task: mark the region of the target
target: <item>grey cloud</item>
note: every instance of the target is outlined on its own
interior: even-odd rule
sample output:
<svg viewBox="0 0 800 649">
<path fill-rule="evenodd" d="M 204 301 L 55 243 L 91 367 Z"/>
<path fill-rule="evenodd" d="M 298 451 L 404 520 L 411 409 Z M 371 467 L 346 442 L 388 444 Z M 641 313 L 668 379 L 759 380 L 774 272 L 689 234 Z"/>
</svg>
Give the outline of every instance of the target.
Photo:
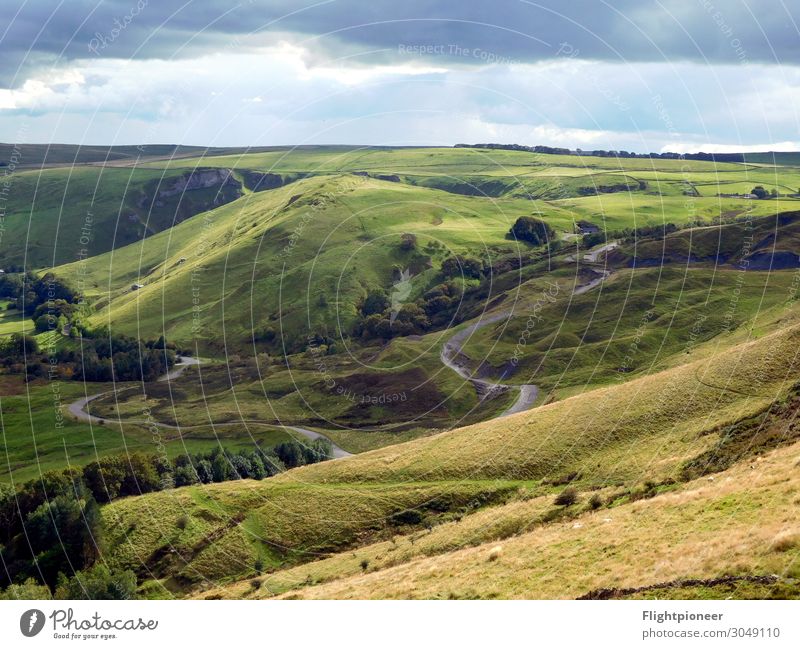
<svg viewBox="0 0 800 649">
<path fill-rule="evenodd" d="M 19 85 L 34 69 L 82 58 L 184 58 L 250 43 L 266 42 L 288 33 L 305 42 L 317 59 L 352 54 L 354 61 L 369 62 L 406 60 L 410 57 L 435 58 L 465 65 L 482 64 L 490 60 L 533 61 L 562 56 L 632 62 L 706 60 L 716 63 L 765 62 L 800 63 L 799 7 L 772 0 L 663 0 L 659 2 L 636 0 L 572 0 L 542 0 L 535 2 L 512 0 L 404 0 L 336 0 L 315 3 L 284 0 L 241 0 L 240 4 L 213 0 L 6 0 L 0 18 L 0 36 L 4 62 L 0 74 L 0 86 Z"/>
</svg>

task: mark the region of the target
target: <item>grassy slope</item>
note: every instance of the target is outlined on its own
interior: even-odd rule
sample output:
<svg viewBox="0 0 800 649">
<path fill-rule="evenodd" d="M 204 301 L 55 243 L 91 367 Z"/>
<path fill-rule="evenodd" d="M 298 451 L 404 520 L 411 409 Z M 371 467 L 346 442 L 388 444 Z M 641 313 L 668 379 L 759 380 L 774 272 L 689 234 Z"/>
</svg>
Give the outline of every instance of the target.
<svg viewBox="0 0 800 649">
<path fill-rule="evenodd" d="M 498 490 L 529 488 L 533 497 L 553 492 L 548 481 L 579 470 L 582 489 L 637 484 L 645 480 L 660 481 L 676 477 L 681 464 L 708 449 L 718 437 L 703 434 L 758 412 L 783 395 L 794 380 L 800 328 L 792 326 L 705 360 L 545 406 L 536 410 L 340 460 L 297 470 L 262 483 L 234 483 L 206 488 L 183 489 L 119 501 L 105 509 L 115 550 L 110 560 L 133 566 L 142 561 L 157 576 L 166 576 L 173 568 L 158 564 L 178 534 L 171 522 L 185 512 L 199 535 L 213 539 L 210 545 L 195 546 L 197 539 L 188 539 L 181 589 L 206 578 L 214 580 L 244 575 L 266 545 L 276 551 L 269 556 L 274 563 L 287 561 L 287 548 L 318 551 L 367 542 L 382 528 L 387 528 L 387 516 L 406 507 L 422 507 L 438 496 L 463 498 L 462 488 L 470 488 L 470 498 L 497 499 Z M 360 502 L 376 492 L 390 509 L 378 513 Z M 206 509 L 220 506 L 225 514 L 208 529 Z M 256 512 L 251 527 L 238 524 Z M 402 495 L 421 488 L 412 502 Z M 201 510 L 192 505 L 201 495 L 205 498 Z M 160 520 L 157 530 L 143 521 Z M 308 556 L 292 557 L 289 562 L 308 560 Z M 209 559 L 195 565 L 201 554 Z M 234 570 L 229 554 L 237 557 Z M 185 571 L 197 570 L 193 578 Z"/>
<path fill-rule="evenodd" d="M 206 214 L 199 215 L 142 242 L 56 270 L 67 277 L 82 273 L 88 294 L 102 305 L 111 297 L 113 305 L 95 316 L 96 322 L 112 321 L 117 331 L 153 336 L 165 330 L 176 343 L 192 344 L 194 326 L 200 330 L 199 343 L 218 350 L 225 339 L 234 344 L 247 340 L 253 327 L 280 313 L 284 329 L 290 333 L 314 331 L 319 325 L 334 329 L 339 318 L 346 327 L 354 320 L 356 304 L 370 286 L 391 288 L 393 268 L 421 262 L 397 249 L 402 232 L 416 232 L 422 248 L 433 239 L 443 246 L 437 254 L 444 257 L 446 248 L 461 253 L 473 250 L 475 241 L 511 249 L 516 245 L 503 238 L 516 217 L 530 212 L 530 203 L 522 200 L 488 201 L 354 176 L 314 177 L 276 190 L 250 195 Z M 192 317 L 193 299 L 200 300 L 199 320 Z M 129 285 L 138 281 L 146 287 L 130 293 Z M 327 307 L 318 309 L 319 295 L 326 295 Z"/>
<path fill-rule="evenodd" d="M 145 237 L 170 228 L 176 223 L 212 204 L 217 194 L 217 188 L 195 189 L 150 203 L 156 193 L 171 189 L 181 174 L 164 172 L 156 169 L 89 166 L 77 166 L 16 173 L 9 177 L 8 197 L 4 236 L 0 239 L 0 265 L 16 264 L 35 269 L 68 263 L 85 257 L 89 257 L 139 241 Z"/>
<path fill-rule="evenodd" d="M 20 376 L 0 376 L 0 449 L 0 481 L 22 482 L 38 477 L 41 472 L 72 466 L 83 466 L 101 456 L 139 452 L 155 455 L 160 452 L 158 445 L 162 444 L 170 457 L 189 452 L 207 451 L 220 445 L 230 449 L 252 449 L 256 443 L 266 448 L 292 438 L 285 430 L 265 425 L 243 424 L 238 427 L 214 427 L 203 421 L 199 427 L 179 431 L 159 426 L 157 437 L 151 428 L 142 424 L 126 424 L 122 426 L 109 422 L 101 425 L 75 421 L 67 412 L 67 406 L 77 399 L 115 387 L 123 392 L 133 386 L 126 384 L 115 385 L 98 383 L 85 384 L 71 381 L 55 381 L 51 383 L 40 380 L 25 385 Z M 144 420 L 148 409 L 155 412 L 155 399 L 131 404 L 124 416 L 140 421 Z M 118 416 L 115 408 L 110 416 Z M 60 416 L 56 414 L 57 407 L 62 411 Z M 93 405 L 92 412 L 97 414 Z"/>
<path fill-rule="evenodd" d="M 83 246 L 80 232 L 88 213 L 94 221 L 89 253 L 95 254 L 136 241 L 145 235 L 171 226 L 171 212 L 133 215 L 140 190 L 146 180 L 178 174 L 203 166 L 265 171 L 284 174 L 307 173 L 325 175 L 357 172 L 393 178 L 401 182 L 464 194 L 537 199 L 531 208 L 558 222 L 585 219 L 614 228 L 718 216 L 753 209 L 755 214 L 767 214 L 794 208 L 798 200 L 788 197 L 800 188 L 800 170 L 796 168 L 693 161 L 625 159 L 546 155 L 497 150 L 434 148 L 314 147 L 237 150 L 210 149 L 203 156 L 190 157 L 192 148 L 152 147 L 141 152 L 133 147 L 116 147 L 107 167 L 95 166 L 105 158 L 104 149 L 55 147 L 49 154 L 53 161 L 69 166 L 33 171 L 19 171 L 8 178 L 10 185 L 7 226 L 13 240 L 25 240 L 28 265 L 35 267 L 71 262 Z M 756 201 L 718 197 L 724 193 L 745 193 L 756 184 L 779 191 L 783 196 L 778 200 Z M 19 248 L 0 244 L 0 263 L 21 263 Z M 33 164 L 40 164 L 45 148 L 39 147 L 26 158 Z M 699 195 L 687 209 L 685 189 L 693 188 Z M 588 195 L 607 187 L 617 187 L 616 193 Z"/>
<path fill-rule="evenodd" d="M 572 385 L 601 384 L 630 378 L 661 367 L 667 357 L 683 352 L 693 332 L 692 346 L 743 326 L 760 317 L 767 317 L 771 309 L 783 309 L 796 279 L 794 271 L 741 273 L 731 268 L 688 267 L 677 265 L 621 271 L 605 281 L 603 289 L 572 296 L 570 278 L 562 282 L 558 295 L 540 300 L 534 320 L 529 319 L 534 311 L 525 305 L 515 306 L 514 317 L 478 331 L 464 350 L 472 359 L 484 359 L 496 376 L 513 369 L 506 381 L 518 383 L 535 383 L 546 389 L 564 388 Z M 528 294 L 541 297 L 542 289 L 530 288 Z M 518 358 L 516 369 L 509 367 L 508 361 Z M 731 298 L 733 290 L 738 290 L 735 302 Z"/>
<path fill-rule="evenodd" d="M 435 529 L 412 544 L 406 539 L 362 548 L 355 555 L 341 554 L 317 563 L 269 576 L 258 589 L 244 583 L 210 592 L 211 596 L 264 597 L 289 591 L 290 597 L 335 599 L 386 598 L 575 598 L 601 588 L 634 588 L 678 580 L 711 579 L 723 576 L 777 575 L 795 585 L 786 591 L 780 583 L 754 591 L 745 582 L 723 590 L 699 586 L 656 590 L 660 598 L 698 598 L 799 597 L 800 519 L 798 504 L 800 476 L 797 465 L 800 444 L 768 454 L 753 465 L 742 464 L 720 474 L 711 482 L 704 478 L 654 498 L 594 512 L 577 510 L 568 520 L 525 532 L 525 525 L 513 526 L 522 506 L 496 508 L 445 529 Z M 529 522 L 542 507 L 533 501 L 524 505 Z M 500 542 L 509 530 L 523 533 Z M 369 563 L 366 572 L 360 565 L 366 559 Z M 302 586 L 327 581 L 313 588 Z"/>
<path fill-rule="evenodd" d="M 627 159 L 550 155 L 501 150 L 463 149 L 421 149 L 313 149 L 283 150 L 249 155 L 217 156 L 172 161 L 171 166 L 181 168 L 196 165 L 259 169 L 276 173 L 307 171 L 322 173 L 356 172 L 395 176 L 401 181 L 463 194 L 519 197 L 538 200 L 534 206 L 546 216 L 567 215 L 576 220 L 583 219 L 614 229 L 669 222 L 680 223 L 699 218 L 711 219 L 722 214 L 739 213 L 751 207 L 757 215 L 795 208 L 798 200 L 787 197 L 800 187 L 800 169 L 698 161 Z M 719 194 L 747 193 L 757 184 L 776 189 L 784 196 L 777 200 L 751 201 L 733 198 L 720 198 Z M 584 194 L 619 184 L 627 184 L 634 190 L 589 196 Z M 698 196 L 687 203 L 686 189 L 698 192 Z M 644 189 L 637 189 L 640 180 L 648 184 Z"/>
</svg>

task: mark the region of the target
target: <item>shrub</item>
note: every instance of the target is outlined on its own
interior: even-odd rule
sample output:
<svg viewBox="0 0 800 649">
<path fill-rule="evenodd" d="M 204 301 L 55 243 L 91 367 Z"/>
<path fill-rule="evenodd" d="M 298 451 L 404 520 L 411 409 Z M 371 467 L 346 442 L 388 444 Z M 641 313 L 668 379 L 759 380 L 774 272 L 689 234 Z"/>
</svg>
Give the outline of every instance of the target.
<svg viewBox="0 0 800 649">
<path fill-rule="evenodd" d="M 776 552 L 786 552 L 800 546 L 800 532 L 782 532 L 773 539 L 771 545 L 771 549 Z"/>
<path fill-rule="evenodd" d="M 189 523 L 189 518 L 185 513 L 177 519 L 176 523 L 176 527 L 181 530 L 185 530 Z"/>
<path fill-rule="evenodd" d="M 451 256 L 444 260 L 441 267 L 443 275 L 448 278 L 456 278 L 462 276 L 466 278 L 480 279 L 482 271 L 482 264 L 478 259 L 456 256 Z"/>
<path fill-rule="evenodd" d="M 404 251 L 411 251 L 417 249 L 417 239 L 416 235 L 409 233 L 405 233 L 401 235 L 400 249 Z"/>
<path fill-rule="evenodd" d="M 602 505 L 602 500 L 598 494 L 593 494 L 589 501 L 589 505 L 590 509 L 595 510 L 599 509 Z"/>
<path fill-rule="evenodd" d="M 518 240 L 525 241 L 534 245 L 543 245 L 555 238 L 555 232 L 547 223 L 540 219 L 529 216 L 523 216 L 518 218 L 509 231 L 510 236 Z"/>
<path fill-rule="evenodd" d="M 369 560 L 367 559 L 362 559 L 360 562 L 360 566 L 363 571 L 367 570 L 369 566 Z"/>
<path fill-rule="evenodd" d="M 59 580 L 56 592 L 56 599 L 126 600 L 135 598 L 136 588 L 136 579 L 134 574 L 131 570 L 113 572 L 104 564 L 97 564 L 90 569 L 76 572 L 72 578 L 67 579 L 63 574 L 59 576 Z"/>
<path fill-rule="evenodd" d="M 419 524 L 422 520 L 422 514 L 418 511 L 414 509 L 410 509 L 402 511 L 396 513 L 391 516 L 391 522 L 396 525 L 400 525 L 404 524 L 413 525 Z"/>
<path fill-rule="evenodd" d="M 361 312 L 363 316 L 369 316 L 375 314 L 380 314 L 390 307 L 390 302 L 385 292 L 379 289 L 369 291 L 361 306 Z"/>
<path fill-rule="evenodd" d="M 52 598 L 50 591 L 48 587 L 40 584 L 33 578 L 28 578 L 21 584 L 13 584 L 8 586 L 4 591 L 0 591 L 0 600 L 48 600 Z"/>
<path fill-rule="evenodd" d="M 558 506 L 565 507 L 571 506 L 577 502 L 578 498 L 577 491 L 573 488 L 568 488 L 558 494 L 554 500 L 554 504 Z"/>
</svg>

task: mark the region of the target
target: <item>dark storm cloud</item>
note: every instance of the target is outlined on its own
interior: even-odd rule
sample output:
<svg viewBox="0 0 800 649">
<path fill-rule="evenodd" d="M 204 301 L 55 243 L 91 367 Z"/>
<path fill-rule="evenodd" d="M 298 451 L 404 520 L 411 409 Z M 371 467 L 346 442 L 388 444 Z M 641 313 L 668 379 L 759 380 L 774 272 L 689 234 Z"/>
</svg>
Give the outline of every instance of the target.
<svg viewBox="0 0 800 649">
<path fill-rule="evenodd" d="M 262 42 L 292 34 L 320 58 L 350 54 L 362 62 L 406 60 L 409 56 L 438 57 L 468 65 L 492 60 L 533 61 L 559 56 L 632 62 L 706 60 L 717 63 L 764 62 L 799 63 L 800 59 L 799 10 L 779 0 L 664 0 L 658 3 L 639 0 L 543 0 L 534 3 L 515 0 L 424 1 L 420 0 L 333 0 L 314 3 L 283 0 L 242 0 L 238 3 L 215 0 L 4 0 L 0 28 L 3 63 L 0 73 L 0 85 L 20 84 L 31 69 L 79 58 L 181 58 Z"/>
</svg>

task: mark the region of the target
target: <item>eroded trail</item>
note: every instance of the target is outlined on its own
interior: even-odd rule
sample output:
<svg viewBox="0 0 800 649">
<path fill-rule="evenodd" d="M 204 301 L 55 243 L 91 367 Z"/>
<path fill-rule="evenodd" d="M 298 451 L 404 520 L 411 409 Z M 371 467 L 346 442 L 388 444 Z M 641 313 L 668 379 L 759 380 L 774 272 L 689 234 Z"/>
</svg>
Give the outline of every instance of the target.
<svg viewBox="0 0 800 649">
<path fill-rule="evenodd" d="M 530 409 L 538 396 L 539 389 L 535 384 L 510 385 L 492 382 L 476 377 L 474 371 L 470 369 L 471 361 L 462 351 L 464 345 L 471 336 L 480 329 L 486 326 L 508 318 L 512 312 L 508 310 L 484 317 L 453 335 L 443 346 L 440 357 L 443 364 L 454 371 L 474 386 L 479 396 L 482 400 L 510 390 L 517 390 L 520 394 L 513 405 L 501 413 L 498 417 L 503 417 Z"/>
<path fill-rule="evenodd" d="M 484 327 L 510 317 L 514 313 L 510 309 L 483 317 L 455 334 L 442 347 L 440 358 L 443 364 L 471 383 L 482 400 L 510 390 L 517 390 L 520 394 L 514 404 L 500 414 L 496 418 L 504 417 L 530 409 L 538 398 L 539 388 L 534 384 L 511 385 L 493 382 L 477 377 L 471 367 L 475 364 L 463 351 L 463 346 L 475 332 Z M 572 292 L 573 296 L 584 294 L 602 284 L 612 273 L 607 270 L 601 270 L 596 277 L 584 284 L 575 287 Z M 607 252 L 617 246 L 615 241 L 594 251 L 590 261 L 595 262 L 600 254 Z"/>
</svg>

